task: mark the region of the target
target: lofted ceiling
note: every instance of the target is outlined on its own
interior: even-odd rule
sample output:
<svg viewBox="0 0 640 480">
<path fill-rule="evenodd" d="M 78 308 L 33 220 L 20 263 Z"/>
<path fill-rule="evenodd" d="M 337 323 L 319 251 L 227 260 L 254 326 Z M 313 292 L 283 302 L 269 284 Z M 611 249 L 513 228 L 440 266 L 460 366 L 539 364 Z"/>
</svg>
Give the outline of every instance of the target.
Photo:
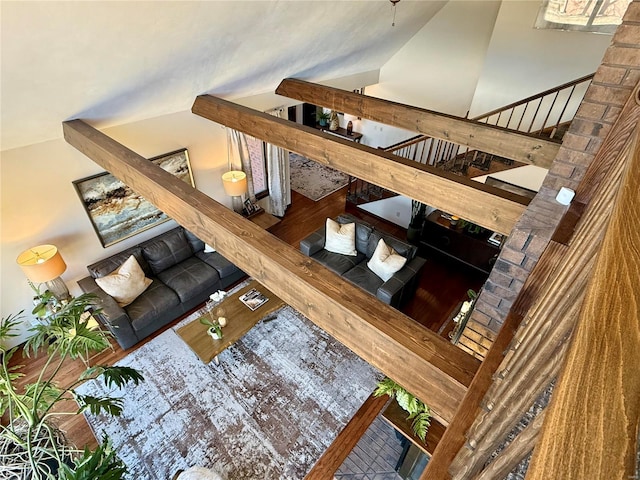
<svg viewBox="0 0 640 480">
<path fill-rule="evenodd" d="M 273 91 L 283 78 L 292 77 L 318 81 L 379 69 L 442 8 L 446 1 L 403 1 L 397 5 L 396 24 L 392 27 L 392 8 L 389 0 L 349 1 L 126 1 L 48 1 L 36 2 L 1 0 L 1 126 L 0 149 L 6 150 L 62 137 L 62 120 L 82 118 L 101 128 L 189 109 L 197 95 L 207 93 L 229 98 L 237 98 Z"/>
</svg>

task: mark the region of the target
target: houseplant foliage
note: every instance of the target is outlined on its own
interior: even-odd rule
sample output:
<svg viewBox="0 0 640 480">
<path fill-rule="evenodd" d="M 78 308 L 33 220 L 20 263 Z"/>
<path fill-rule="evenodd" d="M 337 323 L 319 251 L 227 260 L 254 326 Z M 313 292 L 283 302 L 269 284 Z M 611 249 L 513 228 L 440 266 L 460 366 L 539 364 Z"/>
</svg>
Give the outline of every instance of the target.
<svg viewBox="0 0 640 480">
<path fill-rule="evenodd" d="M 44 364 L 34 383 L 19 387 L 22 365 L 12 366 L 10 362 L 18 347 L 8 349 L 4 347 L 8 338 L 16 336 L 15 331 L 22 318 L 22 312 L 2 319 L 0 326 L 0 354 L 2 358 L 0 377 L 0 415 L 4 416 L 0 431 L 0 469 L 11 478 L 22 479 L 109 480 L 122 478 L 127 469 L 112 449 L 107 438 L 102 438 L 102 445 L 94 450 L 80 450 L 69 444 L 56 426 L 56 420 L 69 415 L 78 415 L 88 409 L 94 414 L 103 413 L 118 416 L 122 411 L 122 398 L 100 397 L 76 394 L 75 388 L 89 380 L 101 378 L 108 387 L 121 387 L 129 383 L 137 384 L 144 379 L 137 370 L 128 367 L 110 366 L 96 366 L 88 368 L 68 384 L 61 385 L 59 379 L 70 359 L 76 359 L 88 353 L 101 351 L 110 346 L 107 333 L 88 328 L 86 321 L 89 309 L 96 299 L 93 295 L 85 294 L 60 303 L 48 314 L 37 315 L 52 301 L 49 295 L 36 290 L 34 314 L 40 319 L 30 330 L 32 334 L 23 347 L 24 354 L 29 357 L 45 350 Z"/>
<path fill-rule="evenodd" d="M 373 394 L 376 398 L 385 395 L 395 399 L 400 407 L 404 409 L 409 414 L 406 420 L 411 420 L 411 427 L 416 436 L 423 442 L 425 442 L 427 432 L 430 425 L 431 413 L 429 406 L 424 403 L 401 386 L 391 379 L 387 377 L 378 383 L 377 387 Z"/>
</svg>

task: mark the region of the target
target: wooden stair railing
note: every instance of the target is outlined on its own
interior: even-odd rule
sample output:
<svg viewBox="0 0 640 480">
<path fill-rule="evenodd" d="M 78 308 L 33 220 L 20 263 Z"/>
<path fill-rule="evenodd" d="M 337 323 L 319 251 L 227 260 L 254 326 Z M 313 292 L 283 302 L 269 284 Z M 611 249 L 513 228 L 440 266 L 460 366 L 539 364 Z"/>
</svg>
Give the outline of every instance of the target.
<svg viewBox="0 0 640 480">
<path fill-rule="evenodd" d="M 568 129 L 587 88 L 595 74 L 590 74 L 523 99 L 471 119 L 510 130 L 523 132 L 561 142 L 564 132 Z M 477 162 L 480 155 L 484 165 L 488 167 L 493 160 L 499 160 L 506 164 L 513 164 L 512 160 L 476 150 L 462 145 L 424 135 L 418 135 L 386 147 L 381 147 L 381 150 L 424 164 L 435 166 L 451 172 L 465 174 L 469 165 Z M 360 190 L 368 190 L 367 185 L 359 185 Z"/>
</svg>

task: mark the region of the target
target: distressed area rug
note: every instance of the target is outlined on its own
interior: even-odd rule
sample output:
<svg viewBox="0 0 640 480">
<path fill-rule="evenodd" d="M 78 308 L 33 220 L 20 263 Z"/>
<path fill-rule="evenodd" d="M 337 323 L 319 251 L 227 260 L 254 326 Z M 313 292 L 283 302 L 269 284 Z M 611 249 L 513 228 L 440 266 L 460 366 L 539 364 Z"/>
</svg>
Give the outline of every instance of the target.
<svg viewBox="0 0 640 480">
<path fill-rule="evenodd" d="M 338 190 L 348 184 L 348 175 L 331 168 L 327 167 L 305 157 L 291 152 L 289 156 L 290 162 L 290 168 L 291 188 L 297 192 L 312 200 L 317 201 Z"/>
<path fill-rule="evenodd" d="M 272 321 L 258 323 L 243 339 L 219 355 L 220 365 L 204 365 L 172 329 L 165 332 L 117 363 L 142 370 L 145 380 L 140 386 L 108 391 L 100 381 L 88 382 L 78 389 L 79 393 L 99 396 L 109 394 L 124 397 L 124 414 L 120 417 L 85 415 L 97 438 L 107 432 L 118 453 L 129 468 L 128 479 L 170 479 L 177 470 L 195 466 L 211 467 L 227 480 L 244 479 L 302 479 L 366 399 L 383 375 L 290 307 L 284 307 Z M 174 328 L 196 319 L 200 313 L 195 313 Z"/>
</svg>

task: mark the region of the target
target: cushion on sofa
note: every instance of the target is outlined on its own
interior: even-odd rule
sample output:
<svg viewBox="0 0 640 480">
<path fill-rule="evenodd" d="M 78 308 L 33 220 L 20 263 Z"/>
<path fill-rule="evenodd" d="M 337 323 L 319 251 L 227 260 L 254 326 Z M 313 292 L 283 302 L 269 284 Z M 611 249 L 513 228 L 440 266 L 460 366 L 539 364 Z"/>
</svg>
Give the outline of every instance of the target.
<svg viewBox="0 0 640 480">
<path fill-rule="evenodd" d="M 108 275 L 119 268 L 132 254 L 135 257 L 138 263 L 147 276 L 151 276 L 153 272 L 150 269 L 142 254 L 142 250 L 138 245 L 113 255 L 107 258 L 94 263 L 88 266 L 87 269 L 93 278 L 99 278 Z"/>
<path fill-rule="evenodd" d="M 367 263 L 367 267 L 384 281 L 388 280 L 398 271 L 404 266 L 407 260 L 404 256 L 399 255 L 385 243 L 384 239 L 381 238 L 371 258 Z"/>
<path fill-rule="evenodd" d="M 312 258 L 339 275 L 343 274 L 354 267 L 365 259 L 364 254 L 359 253 L 355 256 L 353 256 L 338 254 L 323 249 L 312 255 Z"/>
<path fill-rule="evenodd" d="M 180 300 L 175 292 L 160 281 L 154 281 L 147 290 L 129 305 L 125 309 L 130 320 L 132 328 L 136 331 L 140 331 L 146 329 L 164 315 L 168 311 L 174 308 L 180 304 Z"/>
<path fill-rule="evenodd" d="M 152 282 L 152 280 L 146 277 L 145 274 L 139 265 L 134 255 L 130 255 L 128 259 L 119 267 L 109 274 L 95 280 L 99 287 L 106 293 L 115 299 L 120 307 L 126 306 L 133 302 L 138 296 L 147 289 Z"/>
<path fill-rule="evenodd" d="M 388 235 L 384 235 L 378 231 L 374 231 L 370 237 L 367 252 L 367 258 L 371 258 L 377 247 L 380 239 L 384 239 L 385 243 L 398 254 L 404 257 L 409 261 L 413 259 L 416 255 L 417 249 L 415 246 Z"/>
<path fill-rule="evenodd" d="M 355 242 L 355 247 L 358 252 L 366 254 L 369 242 L 369 238 L 373 231 L 373 227 L 352 216 L 347 214 L 337 216 L 337 222 L 342 224 L 349 223 L 356 223 Z"/>
<path fill-rule="evenodd" d="M 179 228 L 167 232 L 147 242 L 142 245 L 142 252 L 152 271 L 156 276 L 163 271 L 187 259 L 194 254 L 187 240 L 183 229 Z"/>
<path fill-rule="evenodd" d="M 348 280 L 363 289 L 375 296 L 379 287 L 384 283 L 381 278 L 374 273 L 367 267 L 365 262 L 362 262 L 348 271 L 343 276 L 343 278 Z"/>
<path fill-rule="evenodd" d="M 237 267 L 217 252 L 214 251 L 208 254 L 206 251 L 196 252 L 195 256 L 206 263 L 210 266 L 217 270 L 220 278 L 224 278 L 234 274 L 238 271 L 238 267 Z"/>
<path fill-rule="evenodd" d="M 341 224 L 328 217 L 326 221 L 325 240 L 325 244 L 324 248 L 328 251 L 333 253 L 352 256 L 356 256 L 358 252 L 355 247 L 355 233 L 356 227 L 354 223 Z"/>
<path fill-rule="evenodd" d="M 212 253 L 216 251 L 215 249 L 201 240 L 195 235 L 191 232 L 185 229 L 184 232 L 187 239 L 194 253 L 199 253 L 197 252 L 203 251 L 206 253 Z"/>
<path fill-rule="evenodd" d="M 183 303 L 188 301 L 192 298 L 198 296 L 206 290 L 211 290 L 211 286 L 219 281 L 220 277 L 216 270 L 194 256 L 184 260 L 178 264 L 164 270 L 157 275 L 158 279 L 173 290 L 178 296 Z"/>
</svg>

